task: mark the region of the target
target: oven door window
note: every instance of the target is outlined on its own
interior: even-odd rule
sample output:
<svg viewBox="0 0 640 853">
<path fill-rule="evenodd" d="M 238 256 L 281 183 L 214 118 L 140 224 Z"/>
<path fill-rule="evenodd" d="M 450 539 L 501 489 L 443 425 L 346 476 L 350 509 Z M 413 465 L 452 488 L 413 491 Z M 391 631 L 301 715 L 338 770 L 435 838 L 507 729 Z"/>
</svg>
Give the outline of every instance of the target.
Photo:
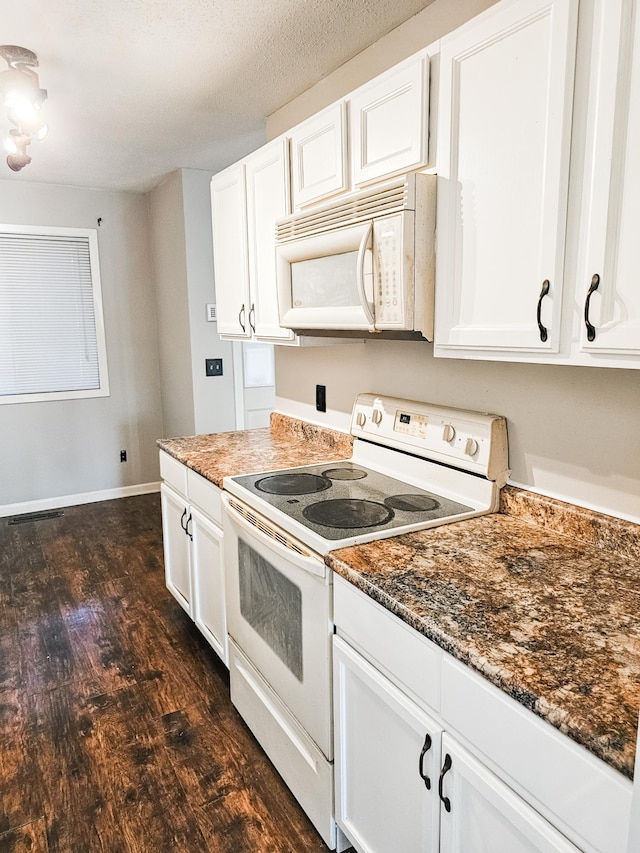
<svg viewBox="0 0 640 853">
<path fill-rule="evenodd" d="M 300 589 L 240 538 L 238 542 L 240 611 L 242 616 L 269 646 L 301 683 L 303 679 L 302 617 L 302 595 Z"/>
</svg>

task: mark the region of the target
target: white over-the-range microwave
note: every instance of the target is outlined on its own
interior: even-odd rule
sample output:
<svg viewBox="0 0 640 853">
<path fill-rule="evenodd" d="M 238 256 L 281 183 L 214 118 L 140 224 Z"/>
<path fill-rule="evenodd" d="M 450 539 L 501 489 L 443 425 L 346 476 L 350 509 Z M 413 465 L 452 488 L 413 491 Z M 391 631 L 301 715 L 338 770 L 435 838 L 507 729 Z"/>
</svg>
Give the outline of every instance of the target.
<svg viewBox="0 0 640 853">
<path fill-rule="evenodd" d="M 430 341 L 433 335 L 436 175 L 414 173 L 278 220 L 276 224 L 276 263 L 280 325 L 301 332 L 323 330 L 348 330 L 374 332 L 418 332 Z"/>
</svg>

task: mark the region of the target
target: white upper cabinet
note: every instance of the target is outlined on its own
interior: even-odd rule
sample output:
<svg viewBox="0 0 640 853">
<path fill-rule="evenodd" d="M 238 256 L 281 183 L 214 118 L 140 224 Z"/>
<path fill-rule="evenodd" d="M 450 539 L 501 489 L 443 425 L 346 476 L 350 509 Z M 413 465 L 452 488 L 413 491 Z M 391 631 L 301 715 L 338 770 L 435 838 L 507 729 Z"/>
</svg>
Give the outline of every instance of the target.
<svg viewBox="0 0 640 853">
<path fill-rule="evenodd" d="M 294 335 L 292 331 L 280 327 L 279 323 L 276 280 L 275 247 L 275 220 L 289 214 L 289 184 L 287 148 L 285 139 L 277 139 L 248 157 L 245 162 L 247 206 L 248 261 L 251 302 L 247 319 L 253 336 L 261 340 L 280 340 L 293 341 Z"/>
<path fill-rule="evenodd" d="M 290 134 L 293 208 L 297 209 L 348 189 L 349 185 L 347 143 L 346 111 L 344 102 L 337 102 L 296 127 Z"/>
<path fill-rule="evenodd" d="M 244 164 L 237 163 L 213 177 L 211 186 L 214 272 L 219 334 L 248 338 L 251 334 L 248 319 L 250 303 L 247 243 L 246 202 Z"/>
<path fill-rule="evenodd" d="M 289 169 L 286 139 L 277 139 L 255 152 L 250 156 L 213 177 L 211 186 L 215 283 L 218 317 L 218 332 L 223 338 L 248 339 L 290 343 L 295 339 L 292 331 L 279 327 L 275 274 L 275 220 L 289 213 Z"/>
<path fill-rule="evenodd" d="M 514 353 L 555 353 L 559 348 L 576 35 L 578 0 L 509 0 L 496 5 L 441 41 L 438 131 L 438 207 L 435 354 L 449 356 L 491 357 L 488 350 L 508 358 Z"/>
<path fill-rule="evenodd" d="M 428 156 L 428 130 L 429 56 L 423 52 L 371 81 L 349 96 L 349 133 L 354 186 L 362 185 L 389 176 L 412 170 L 426 165 Z"/>
<path fill-rule="evenodd" d="M 586 134 L 583 204 L 581 214 L 581 235 L 577 269 L 578 340 L 579 352 L 573 354 L 575 362 L 609 366 L 640 366 L 640 253 L 638 249 L 638 227 L 640 223 L 640 9 L 637 0 L 589 0 L 594 12 L 587 18 L 593 21 L 588 65 L 590 73 Z"/>
</svg>

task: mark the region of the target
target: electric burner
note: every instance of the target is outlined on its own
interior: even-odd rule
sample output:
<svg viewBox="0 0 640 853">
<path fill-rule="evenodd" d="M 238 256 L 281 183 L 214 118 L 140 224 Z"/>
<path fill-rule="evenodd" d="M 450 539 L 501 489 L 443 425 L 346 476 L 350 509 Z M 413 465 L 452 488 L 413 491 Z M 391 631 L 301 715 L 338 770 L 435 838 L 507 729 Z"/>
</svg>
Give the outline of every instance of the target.
<svg viewBox="0 0 640 853">
<path fill-rule="evenodd" d="M 357 468 L 351 467 L 337 467 L 323 471 L 323 476 L 333 480 L 357 480 L 365 478 L 367 476 L 367 472 Z"/>
<path fill-rule="evenodd" d="M 388 508 L 410 512 L 420 512 L 424 511 L 428 512 L 436 510 L 440 507 L 439 501 L 432 497 L 426 495 L 416 494 L 402 494 L 388 497 L 384 499 L 384 503 Z"/>
<path fill-rule="evenodd" d="M 255 482 L 255 488 L 259 491 L 275 495 L 302 495 L 315 493 L 331 488 L 331 483 L 327 478 L 307 473 L 287 472 L 264 477 Z"/>
<path fill-rule="evenodd" d="M 378 502 L 368 500 L 347 498 L 341 498 L 321 501 L 306 506 L 303 512 L 303 516 L 310 521 L 329 528 L 347 529 L 375 527 L 389 522 L 394 516 L 394 512 Z"/>
</svg>

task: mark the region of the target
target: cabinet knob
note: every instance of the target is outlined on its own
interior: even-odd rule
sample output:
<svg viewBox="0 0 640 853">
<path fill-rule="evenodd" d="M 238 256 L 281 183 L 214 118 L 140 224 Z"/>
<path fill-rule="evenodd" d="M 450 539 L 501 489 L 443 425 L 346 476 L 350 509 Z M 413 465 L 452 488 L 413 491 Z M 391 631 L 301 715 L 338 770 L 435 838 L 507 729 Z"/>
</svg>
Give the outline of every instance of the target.
<svg viewBox="0 0 640 853">
<path fill-rule="evenodd" d="M 594 274 L 589 288 L 586 297 L 584 309 L 584 317 L 587 333 L 587 340 L 590 342 L 594 341 L 596 336 L 596 329 L 591 323 L 589 318 L 590 300 L 593 293 L 598 289 L 600 282 L 600 277 L 598 274 Z"/>
</svg>

